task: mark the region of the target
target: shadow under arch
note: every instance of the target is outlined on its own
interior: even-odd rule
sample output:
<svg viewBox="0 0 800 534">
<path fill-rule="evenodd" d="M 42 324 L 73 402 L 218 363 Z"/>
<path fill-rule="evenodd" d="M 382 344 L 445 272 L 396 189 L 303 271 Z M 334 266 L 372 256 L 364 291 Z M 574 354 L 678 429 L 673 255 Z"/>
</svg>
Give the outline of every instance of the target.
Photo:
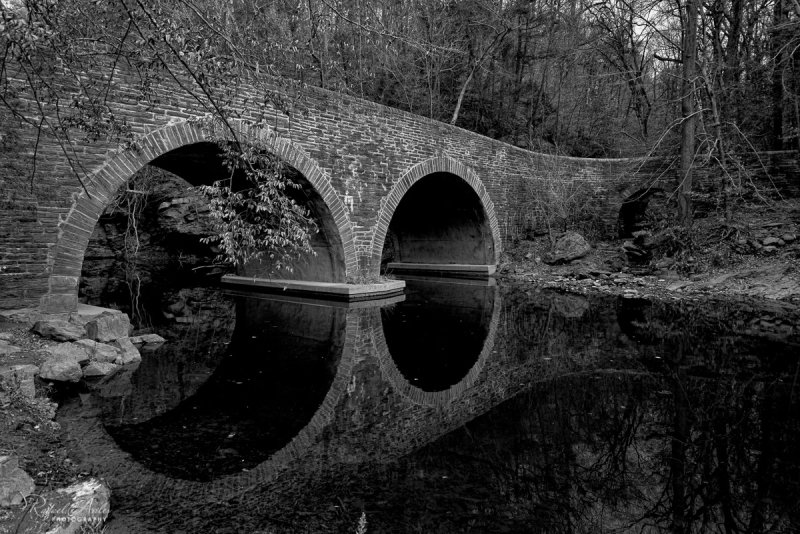
<svg viewBox="0 0 800 534">
<path fill-rule="evenodd" d="M 70 448 L 75 448 L 107 480 L 119 498 L 134 497 L 141 501 L 181 498 L 181 494 L 190 494 L 192 499 L 225 500 L 240 494 L 257 485 L 272 481 L 319 442 L 324 431 L 334 420 L 336 407 L 347 392 L 355 363 L 358 316 L 333 308 L 333 314 L 339 317 L 335 322 L 337 332 L 331 331 L 332 336 L 341 338 L 337 368 L 329 387 L 316 410 L 304 426 L 284 445 L 258 464 L 207 480 L 180 478 L 159 468 L 152 468 L 124 449 L 116 442 L 113 431 L 109 431 L 105 426 L 98 408 L 94 406 L 94 413 L 85 406 L 66 404 L 59 415 L 59 420 L 65 431 Z M 296 325 L 297 321 L 285 316 L 287 326 Z"/>
<path fill-rule="evenodd" d="M 406 218 L 414 228 L 408 228 L 409 235 L 419 232 L 427 233 L 419 240 L 444 244 L 445 252 L 412 245 L 402 261 L 441 264 L 454 263 L 477 264 L 498 264 L 502 246 L 498 222 L 493 203 L 484 185 L 472 169 L 453 159 L 446 157 L 435 157 L 414 165 L 395 184 L 387 196 L 381 200 L 379 213 L 374 229 L 370 251 L 370 271 L 379 272 L 385 244 L 396 215 L 406 213 Z M 436 224 L 431 225 L 429 221 L 417 216 L 421 212 L 436 218 Z M 469 233 L 472 243 L 459 243 L 452 237 L 464 237 Z M 457 199 L 439 198 L 447 194 L 455 195 Z M 460 231 L 456 226 L 464 222 L 465 231 Z M 472 246 L 475 250 L 465 250 L 463 245 Z M 465 214 L 471 208 L 473 213 Z"/>
<path fill-rule="evenodd" d="M 129 178 L 148 164 L 159 161 L 163 168 L 170 171 L 169 152 L 185 150 L 186 146 L 213 143 L 214 139 L 199 126 L 183 121 L 162 127 L 149 133 L 138 142 L 135 148 L 127 148 L 112 155 L 104 165 L 93 172 L 85 184 L 87 188 L 73 195 L 71 207 L 65 219 L 59 224 L 58 239 L 48 256 L 49 271 L 47 292 L 40 300 L 40 310 L 50 313 L 75 311 L 78 301 L 78 285 L 85 251 L 97 221 L 118 190 Z M 270 130 L 254 127 L 240 121 L 232 121 L 241 140 L 245 142 L 258 142 L 273 154 L 287 163 L 302 175 L 319 198 L 319 205 L 327 209 L 331 222 L 331 231 L 341 248 L 343 279 L 358 268 L 352 226 L 343 203 L 331 184 L 330 179 L 313 160 L 294 144 Z"/>
<path fill-rule="evenodd" d="M 463 374 L 457 377 L 457 382 L 451 384 L 438 380 L 427 381 L 427 388 L 420 387 L 407 377 L 409 366 L 399 365 L 392 353 L 393 345 L 397 351 L 397 343 L 393 340 L 386 341 L 387 315 L 392 313 L 392 308 L 382 309 L 380 321 L 381 328 L 377 328 L 372 341 L 381 371 L 384 377 L 399 394 L 416 404 L 434 407 L 446 406 L 457 400 L 475 384 L 495 346 L 502 305 L 500 293 L 497 287 L 489 281 L 452 280 L 446 279 L 427 279 L 426 283 L 445 285 L 452 289 L 457 287 L 472 288 L 473 297 L 482 302 L 464 305 L 478 312 L 480 316 L 478 320 L 487 324 L 464 324 L 458 322 L 458 316 L 455 316 L 452 326 L 463 332 L 471 328 L 486 333 L 479 347 L 475 347 L 474 357 L 468 357 L 469 367 L 459 366 Z M 421 306 L 431 306 L 427 315 L 434 316 L 441 315 L 453 300 L 453 292 L 446 291 L 434 303 L 426 302 Z M 406 299 L 401 305 L 414 306 L 419 299 L 414 296 L 414 280 L 408 280 Z M 419 343 L 425 343 L 425 332 L 418 332 L 417 345 L 412 350 L 419 349 Z M 392 335 L 395 339 L 402 338 L 405 332 L 401 331 Z M 448 331 L 439 334 L 445 336 L 459 333 Z M 430 327 L 437 330 L 441 325 L 435 324 Z"/>
<path fill-rule="evenodd" d="M 664 198 L 666 195 L 666 191 L 660 187 L 640 187 L 636 186 L 628 189 L 620 195 L 621 201 L 618 202 L 614 212 L 617 217 L 617 236 L 621 238 L 627 238 L 632 237 L 634 232 L 640 229 L 645 218 L 645 214 L 651 201 L 655 198 Z"/>
</svg>

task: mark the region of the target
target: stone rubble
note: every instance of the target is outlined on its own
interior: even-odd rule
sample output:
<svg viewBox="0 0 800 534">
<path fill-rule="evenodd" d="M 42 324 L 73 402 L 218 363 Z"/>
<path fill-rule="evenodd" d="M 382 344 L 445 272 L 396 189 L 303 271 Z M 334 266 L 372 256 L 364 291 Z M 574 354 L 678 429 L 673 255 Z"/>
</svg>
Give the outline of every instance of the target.
<svg viewBox="0 0 800 534">
<path fill-rule="evenodd" d="M 22 311 L 14 316 L 36 318 L 25 322 L 35 336 L 12 332 L 0 332 L 0 408 L 21 402 L 39 403 L 43 400 L 36 396 L 36 378 L 50 382 L 76 383 L 86 378 L 89 388 L 102 383 L 102 393 L 116 395 L 129 393 L 131 386 L 130 378 L 142 358 L 130 337 L 130 319 L 121 312 L 104 313 L 95 309 L 86 313 L 49 316 Z M 17 457 L 0 455 L 0 507 L 4 518 L 11 518 L 16 533 L 76 534 L 80 532 L 101 532 L 109 511 L 110 490 L 102 481 L 92 478 L 81 480 L 65 488 L 49 491 L 37 490 L 34 479 L 21 469 Z M 166 341 L 155 333 L 134 337 L 138 345 L 156 347 Z M 55 408 L 54 404 L 46 424 L 58 429 L 54 420 Z M 87 339 L 90 335 L 108 342 Z"/>
<path fill-rule="evenodd" d="M 33 326 L 32 331 L 45 338 L 52 339 L 56 341 L 74 341 L 82 338 L 87 334 L 84 327 L 62 319 L 45 319 L 37 322 Z"/>
<path fill-rule="evenodd" d="M 10 366 L 0 367 L 0 382 L 7 384 L 13 384 L 27 396 L 32 396 L 35 392 L 33 376 L 38 375 L 41 379 L 56 382 L 77 382 L 82 378 L 94 379 L 112 374 L 122 366 L 130 366 L 142 361 L 137 345 L 151 349 L 165 342 L 164 338 L 156 334 L 145 334 L 129 338 L 132 327 L 127 315 L 118 311 L 86 306 L 82 314 L 70 314 L 68 319 L 63 319 L 64 315 L 47 317 L 39 315 L 31 330 L 43 338 L 61 342 L 45 344 L 39 352 L 48 355 L 41 366 Z M 4 334 L 0 340 L 0 355 L 12 355 L 23 352 L 22 348 L 11 344 L 12 334 Z M 27 316 L 22 309 L 18 315 Z"/>
</svg>

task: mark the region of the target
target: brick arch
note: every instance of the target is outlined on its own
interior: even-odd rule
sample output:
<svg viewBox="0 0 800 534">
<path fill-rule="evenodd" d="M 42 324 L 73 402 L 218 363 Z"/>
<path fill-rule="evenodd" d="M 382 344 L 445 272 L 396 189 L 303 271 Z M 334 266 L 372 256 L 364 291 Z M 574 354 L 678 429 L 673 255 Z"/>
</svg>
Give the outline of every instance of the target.
<svg viewBox="0 0 800 534">
<path fill-rule="evenodd" d="M 616 237 L 620 237 L 619 233 L 620 229 L 620 219 L 624 205 L 637 197 L 644 198 L 648 198 L 652 195 L 659 192 L 668 193 L 667 185 L 665 181 L 659 180 L 646 179 L 630 185 L 619 191 L 611 200 L 606 218 L 607 233 Z"/>
<path fill-rule="evenodd" d="M 414 184 L 424 177 L 434 173 L 444 172 L 457 176 L 470 186 L 477 195 L 480 203 L 483 208 L 493 243 L 493 262 L 498 264 L 501 252 L 501 240 L 499 226 L 494 205 L 484 185 L 472 169 L 460 162 L 448 157 L 435 157 L 419 163 L 410 168 L 394 185 L 388 195 L 381 200 L 379 214 L 374 228 L 370 250 L 370 268 L 376 272 L 380 269 L 380 262 L 385 239 L 393 216 L 398 206 L 405 195 Z"/>
<path fill-rule="evenodd" d="M 85 251 L 99 217 L 114 197 L 120 186 L 143 167 L 164 154 L 187 145 L 213 141 L 213 137 L 197 126 L 185 121 L 170 124 L 151 132 L 138 142 L 136 147 L 124 149 L 112 155 L 86 182 L 86 189 L 73 194 L 71 210 L 59 221 L 58 239 L 48 254 L 49 277 L 47 291 L 40 301 L 40 309 L 45 312 L 60 312 L 75 311 L 77 304 L 77 290 Z M 342 242 L 346 276 L 356 271 L 357 263 L 352 226 L 343 203 L 331 184 L 330 179 L 317 163 L 291 142 L 268 130 L 254 127 L 240 121 L 234 121 L 234 126 L 243 140 L 258 140 L 274 153 L 296 169 L 309 181 L 329 209 Z"/>
<path fill-rule="evenodd" d="M 396 366 L 390 353 L 382 327 L 376 328 L 372 338 L 373 347 L 378 359 L 380 368 L 383 375 L 395 391 L 415 404 L 436 407 L 440 407 L 448 405 L 460 398 L 466 391 L 474 385 L 476 380 L 481 374 L 488 359 L 494 348 L 501 314 L 502 303 L 499 291 L 494 291 L 493 307 L 488 332 L 477 360 L 468 373 L 456 384 L 445 390 L 432 392 L 422 390 L 410 382 Z M 377 316 L 377 324 L 381 324 L 381 317 Z M 376 309 L 376 313 L 380 314 L 380 310 Z"/>
<path fill-rule="evenodd" d="M 348 314 L 345 323 L 345 341 L 337 370 L 331 386 L 316 412 L 309 421 L 284 447 L 256 466 L 248 470 L 222 476 L 208 482 L 179 479 L 152 470 L 134 460 L 131 455 L 120 448 L 105 428 L 98 416 L 88 417 L 86 407 L 68 406 L 60 419 L 63 424 L 69 447 L 78 450 L 97 471 L 102 474 L 120 498 L 136 498 L 141 506 L 148 506 L 149 501 L 166 502 L 185 492 L 196 498 L 202 496 L 210 502 L 221 502 L 237 497 L 255 486 L 270 483 L 289 467 L 313 456 L 325 430 L 334 420 L 341 400 L 346 396 L 353 377 L 357 347 L 356 338 L 360 327 L 358 319 L 354 314 Z"/>
</svg>

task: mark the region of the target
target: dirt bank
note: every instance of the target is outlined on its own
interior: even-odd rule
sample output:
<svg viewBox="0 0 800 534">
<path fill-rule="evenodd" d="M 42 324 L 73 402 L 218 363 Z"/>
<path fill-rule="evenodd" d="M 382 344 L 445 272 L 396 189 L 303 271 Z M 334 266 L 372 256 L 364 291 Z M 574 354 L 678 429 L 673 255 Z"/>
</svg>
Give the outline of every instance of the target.
<svg viewBox="0 0 800 534">
<path fill-rule="evenodd" d="M 670 297 L 714 295 L 733 295 L 800 303 L 800 201 L 792 200 L 765 206 L 752 205 L 732 221 L 710 218 L 696 220 L 691 231 L 676 235 L 671 229 L 646 232 L 636 238 L 594 242 L 592 250 L 585 256 L 563 265 L 548 265 L 544 261 L 551 249 L 551 238 L 545 235 L 517 241 L 505 250 L 498 271 L 501 278 L 527 282 L 583 293 L 590 291 L 658 297 Z"/>
</svg>

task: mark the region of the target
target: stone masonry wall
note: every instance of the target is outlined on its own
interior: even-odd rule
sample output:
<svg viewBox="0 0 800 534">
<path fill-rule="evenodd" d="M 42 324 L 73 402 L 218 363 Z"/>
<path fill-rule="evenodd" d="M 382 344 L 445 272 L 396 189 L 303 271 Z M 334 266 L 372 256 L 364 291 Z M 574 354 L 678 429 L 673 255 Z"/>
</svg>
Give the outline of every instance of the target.
<svg viewBox="0 0 800 534">
<path fill-rule="evenodd" d="M 591 190 L 591 206 L 609 234 L 615 230 L 619 206 L 629 193 L 658 181 L 662 165 L 630 160 L 595 160 L 555 157 L 529 152 L 447 124 L 336 93 L 265 78 L 249 81 L 243 79 L 231 80 L 227 88 L 242 139 L 258 139 L 304 174 L 329 206 L 341 235 L 348 274 L 377 270 L 386 228 L 403 193 L 417 180 L 435 171 L 451 172 L 464 178 L 481 198 L 499 254 L 504 226 L 519 209 L 517 192 L 524 179 L 539 187 L 555 176 L 576 179 Z M 206 115 L 206 109 L 174 84 L 166 81 L 154 89 L 149 101 L 137 101 L 133 77 L 117 70 L 106 101 L 118 118 L 127 121 L 135 135 L 136 147 L 127 149 L 115 141 L 90 141 L 80 132 L 71 132 L 71 140 L 57 139 L 10 115 L 4 108 L 0 115 L 0 309 L 38 305 L 54 311 L 74 307 L 84 250 L 99 215 L 122 183 L 144 165 L 170 150 L 209 139 L 192 121 Z M 23 93 L 16 102 L 20 114 L 29 114 L 36 104 Z M 54 80 L 69 89 L 70 80 Z"/>
</svg>

